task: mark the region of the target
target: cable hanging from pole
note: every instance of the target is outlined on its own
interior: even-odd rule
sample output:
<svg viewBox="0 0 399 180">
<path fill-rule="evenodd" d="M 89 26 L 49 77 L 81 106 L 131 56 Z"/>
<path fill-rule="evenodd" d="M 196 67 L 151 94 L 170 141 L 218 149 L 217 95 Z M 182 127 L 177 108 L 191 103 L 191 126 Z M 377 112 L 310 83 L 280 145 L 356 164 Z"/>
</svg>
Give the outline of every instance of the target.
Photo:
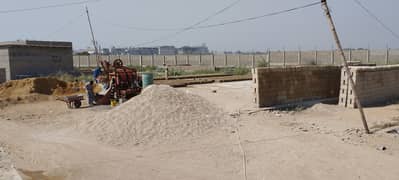
<svg viewBox="0 0 399 180">
<path fill-rule="evenodd" d="M 46 36 L 48 38 L 52 37 L 56 34 L 64 30 L 64 29 L 77 22 L 77 20 L 78 20 L 86 14 L 86 12 L 81 13 L 79 16 L 73 17 L 75 18 L 71 19 L 57 29 L 53 31 Z"/>
<path fill-rule="evenodd" d="M 216 12 L 197 22 L 187 27 L 183 28 L 176 32 L 159 38 L 154 40 L 142 43 L 135 45 L 136 46 L 140 46 L 153 43 L 171 38 L 183 33 L 194 28 L 199 25 L 207 21 L 208 21 L 214 17 L 228 10 L 233 7 L 241 1 L 242 0 L 236 0 L 227 6 Z"/>
<path fill-rule="evenodd" d="M 302 9 L 307 8 L 318 5 L 322 2 L 315 2 L 309 4 L 297 7 L 284 10 L 278 11 L 257 16 L 244 18 L 240 19 L 223 22 L 214 24 L 200 26 L 196 26 L 188 29 L 191 29 L 189 30 L 200 29 L 211 28 L 219 26 L 223 26 L 233 24 L 240 23 L 248 21 L 251 21 L 267 17 L 274 16 Z M 140 31 L 165 31 L 182 30 L 186 28 L 157 28 L 141 27 L 137 27 L 122 25 L 121 24 L 109 23 L 110 24 L 118 26 L 122 28 L 135 30 Z"/>
<path fill-rule="evenodd" d="M 85 0 L 87 1 L 72 2 L 60 4 L 51 5 L 43 6 L 28 8 L 15 9 L 7 10 L 0 10 L 0 14 L 14 13 L 21 12 L 33 11 L 37 10 L 46 9 L 55 8 L 71 6 L 85 4 L 93 2 L 98 2 L 101 0 Z"/>
<path fill-rule="evenodd" d="M 368 15 L 377 22 L 387 31 L 391 33 L 395 38 L 399 39 L 399 35 L 395 32 L 387 25 L 377 16 L 372 12 L 364 5 L 358 0 L 354 0 L 354 2 L 362 8 L 367 14 Z"/>
<path fill-rule="evenodd" d="M 208 25 L 203 26 L 199 26 L 193 29 L 213 28 L 211 27 L 223 26 L 231 24 L 241 23 L 242 22 L 251 21 L 267 17 L 274 16 L 290 12 L 306 8 L 311 7 L 317 5 L 318 5 L 322 2 L 317 2 L 313 3 L 297 7 L 289 9 L 279 11 L 266 14 L 258 16 L 246 18 L 236 20 L 220 23 Z"/>
<path fill-rule="evenodd" d="M 153 43 L 172 38 L 182 33 L 190 30 L 211 28 L 219 26 L 223 26 L 231 24 L 242 23 L 242 22 L 251 21 L 259 19 L 278 15 L 295 11 L 302 9 L 307 8 L 321 4 L 321 2 L 316 2 L 312 3 L 296 7 L 278 11 L 258 16 L 251 17 L 235 20 L 220 23 L 207 25 L 199 26 L 193 26 L 185 28 L 180 31 L 176 33 L 170 34 L 166 36 L 159 38 L 155 40 L 142 43 L 136 45 L 136 46 L 140 46 Z"/>
</svg>

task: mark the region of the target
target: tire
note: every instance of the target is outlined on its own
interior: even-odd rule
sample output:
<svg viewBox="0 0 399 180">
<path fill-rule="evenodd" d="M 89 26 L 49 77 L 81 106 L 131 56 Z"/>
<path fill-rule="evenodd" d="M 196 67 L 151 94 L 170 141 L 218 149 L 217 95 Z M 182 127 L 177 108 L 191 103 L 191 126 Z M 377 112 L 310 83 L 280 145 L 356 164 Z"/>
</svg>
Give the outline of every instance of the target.
<svg viewBox="0 0 399 180">
<path fill-rule="evenodd" d="M 74 107 L 76 108 L 80 108 L 82 104 L 81 101 L 74 101 Z"/>
</svg>

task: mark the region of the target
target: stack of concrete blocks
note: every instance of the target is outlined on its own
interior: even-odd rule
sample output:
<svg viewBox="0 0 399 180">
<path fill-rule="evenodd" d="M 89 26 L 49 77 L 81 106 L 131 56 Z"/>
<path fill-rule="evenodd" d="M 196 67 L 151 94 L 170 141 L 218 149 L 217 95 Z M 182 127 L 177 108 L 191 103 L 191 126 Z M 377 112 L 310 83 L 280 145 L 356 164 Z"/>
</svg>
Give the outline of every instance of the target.
<svg viewBox="0 0 399 180">
<path fill-rule="evenodd" d="M 337 98 L 339 94 L 341 68 L 336 66 L 299 66 L 297 67 L 289 67 L 257 68 L 253 70 L 253 78 L 255 98 L 255 102 L 258 107 L 269 107 L 288 104 L 301 102 L 311 100 L 333 98 Z"/>
<path fill-rule="evenodd" d="M 350 70 L 356 85 L 358 96 L 360 101 L 363 106 L 368 106 L 387 102 L 399 98 L 399 65 L 387 65 L 389 66 L 366 67 L 350 67 Z M 339 100 L 339 105 L 344 107 L 355 108 L 357 107 L 355 101 L 353 90 L 349 83 L 349 77 L 347 73 L 342 68 L 341 77 L 341 84 Z"/>
</svg>

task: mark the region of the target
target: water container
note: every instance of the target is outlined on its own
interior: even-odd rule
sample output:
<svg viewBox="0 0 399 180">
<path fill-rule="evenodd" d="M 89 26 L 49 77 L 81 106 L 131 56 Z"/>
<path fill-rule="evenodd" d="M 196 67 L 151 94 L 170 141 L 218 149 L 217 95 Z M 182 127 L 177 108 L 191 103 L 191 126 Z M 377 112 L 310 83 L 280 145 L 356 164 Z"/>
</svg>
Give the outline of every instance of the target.
<svg viewBox="0 0 399 180">
<path fill-rule="evenodd" d="M 146 87 L 153 84 L 153 73 L 142 73 L 142 85 L 144 89 Z"/>
<path fill-rule="evenodd" d="M 113 107 L 117 106 L 117 101 L 113 99 L 111 99 L 110 102 L 111 107 Z"/>
</svg>

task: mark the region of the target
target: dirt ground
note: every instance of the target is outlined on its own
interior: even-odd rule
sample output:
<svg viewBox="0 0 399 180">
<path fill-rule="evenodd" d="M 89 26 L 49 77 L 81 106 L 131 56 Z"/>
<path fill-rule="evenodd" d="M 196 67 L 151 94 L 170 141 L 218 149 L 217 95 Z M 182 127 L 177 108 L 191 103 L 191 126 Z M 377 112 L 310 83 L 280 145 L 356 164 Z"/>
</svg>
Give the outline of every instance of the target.
<svg viewBox="0 0 399 180">
<path fill-rule="evenodd" d="M 110 110 L 109 106 L 99 106 L 91 108 L 67 109 L 65 103 L 57 101 L 45 101 L 8 106 L 0 110 L 0 146 L 10 153 L 10 158 L 24 179 L 56 180 L 141 179 L 219 179 L 223 180 L 246 179 L 256 180 L 275 179 L 398 179 L 397 163 L 399 159 L 399 134 L 386 132 L 399 127 L 399 104 L 365 109 L 369 124 L 374 133 L 370 135 L 364 134 L 357 110 L 341 108 L 335 105 L 317 104 L 309 108 L 298 108 L 287 111 L 264 111 L 254 112 L 255 106 L 252 102 L 252 90 L 250 81 L 243 82 L 220 83 L 190 86 L 182 89 L 201 96 L 223 109 L 230 117 L 232 125 L 213 130 L 204 136 L 189 138 L 173 144 L 160 144 L 130 148 L 117 147 L 101 144 L 72 130 L 79 122 L 99 112 Z"/>
</svg>

